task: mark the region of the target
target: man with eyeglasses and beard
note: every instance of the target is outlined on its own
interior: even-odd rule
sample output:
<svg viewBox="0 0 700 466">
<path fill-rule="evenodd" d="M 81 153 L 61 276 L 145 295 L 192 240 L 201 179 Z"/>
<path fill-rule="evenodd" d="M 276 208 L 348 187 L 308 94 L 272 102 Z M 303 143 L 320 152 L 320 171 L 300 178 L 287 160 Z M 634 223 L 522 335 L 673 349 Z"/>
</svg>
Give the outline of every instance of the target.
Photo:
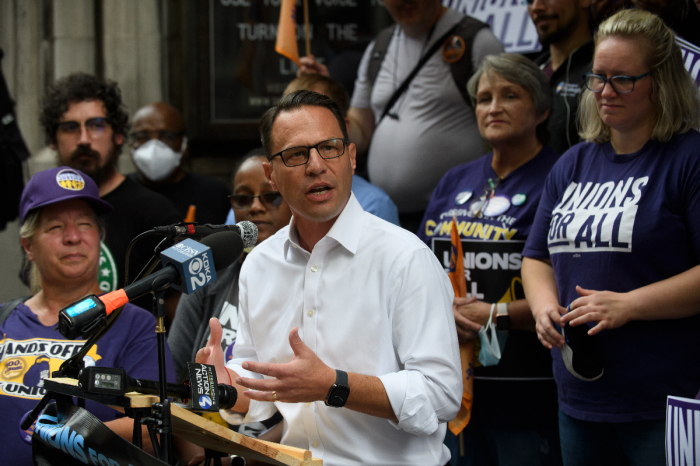
<svg viewBox="0 0 700 466">
<path fill-rule="evenodd" d="M 443 443 L 447 422 L 455 417 L 463 394 L 457 338 L 451 307 L 454 293 L 441 264 L 426 245 L 413 234 L 364 211 L 351 190 L 356 157 L 355 144 L 349 143 L 344 117 L 336 103 L 322 94 L 300 89 L 285 96 L 262 116 L 260 130 L 267 159 L 262 165 L 268 184 L 281 194 L 293 214 L 291 223 L 253 249 L 242 266 L 238 286 L 238 309 L 239 323 L 231 360 L 226 363 L 221 344 L 222 330 L 217 318 L 210 319 L 211 338 L 197 354 L 197 362 L 215 365 L 218 379 L 238 389 L 238 401 L 231 411 L 221 411 L 222 417 L 233 424 L 268 419 L 277 409 L 285 419 L 281 443 L 310 450 L 313 456 L 333 465 L 446 465 L 451 455 Z"/>
<path fill-rule="evenodd" d="M 192 220 L 202 224 L 210 223 L 215 224 L 223 223 L 229 211 L 229 203 L 227 199 L 229 188 L 218 179 L 187 171 L 182 167 L 190 152 L 181 113 L 174 106 L 161 102 L 155 102 L 138 109 L 134 115 L 129 141 L 132 159 L 138 171 L 127 175 L 131 179 L 164 196 L 174 205 L 182 219 L 188 217 L 189 208 L 194 205 L 195 211 Z"/>
<path fill-rule="evenodd" d="M 98 186 L 100 197 L 114 206 L 114 212 L 106 217 L 106 236 L 101 245 L 100 267 L 98 273 L 99 286 L 102 291 L 109 292 L 124 286 L 125 273 L 124 262 L 128 245 L 135 236 L 156 226 L 168 225 L 182 220 L 171 203 L 164 197 L 127 178 L 117 170 L 117 162 L 129 128 L 128 117 L 121 100 L 121 93 L 116 82 L 106 80 L 84 73 L 74 73 L 55 82 L 44 97 L 40 120 L 51 148 L 58 152 L 58 164 L 81 170 L 92 178 Z M 130 256 L 129 271 L 129 281 L 133 280 L 152 255 L 158 239 L 145 238 L 136 244 Z M 150 299 L 143 299 L 138 304 L 150 310 Z M 169 305 L 174 311 L 177 300 Z"/>
<path fill-rule="evenodd" d="M 579 96 L 585 86 L 581 76 L 590 71 L 593 54 L 593 44 L 589 22 L 589 10 L 593 0 L 527 0 L 528 12 L 535 26 L 543 51 L 535 60 L 550 81 L 550 87 L 552 91 L 552 104 L 548 129 L 551 136 L 550 145 L 561 155 L 573 145 L 581 141 L 577 129 Z"/>
</svg>

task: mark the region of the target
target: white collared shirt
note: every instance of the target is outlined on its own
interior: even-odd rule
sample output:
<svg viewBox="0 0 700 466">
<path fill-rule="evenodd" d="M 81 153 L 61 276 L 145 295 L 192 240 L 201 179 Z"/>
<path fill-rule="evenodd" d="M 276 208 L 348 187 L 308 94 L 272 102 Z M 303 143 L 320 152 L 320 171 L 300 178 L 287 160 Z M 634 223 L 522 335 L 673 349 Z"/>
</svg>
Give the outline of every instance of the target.
<svg viewBox="0 0 700 466">
<path fill-rule="evenodd" d="M 378 376 L 385 388 L 398 423 L 343 408 L 328 407 L 321 401 L 310 403 L 269 403 L 252 401 L 246 417 L 222 411 L 222 415 L 232 423 L 267 419 L 278 409 L 286 419 L 282 443 L 307 449 L 330 466 L 350 464 L 391 465 L 445 465 L 451 456 L 443 443 L 447 423 L 457 414 L 462 395 L 459 352 L 452 308 L 453 290 L 443 268 L 430 250 L 414 235 L 363 211 L 352 194 L 350 199 L 328 234 L 317 243 L 310 254 L 300 246 L 293 222 L 254 249 L 244 263 L 240 278 L 240 323 L 232 360 L 226 365 L 244 377 L 262 377 L 241 368 L 240 363 L 251 360 L 273 363 L 289 363 L 294 356 L 287 337 L 293 327 L 298 327 L 301 339 L 328 366 L 350 372 Z"/>
</svg>

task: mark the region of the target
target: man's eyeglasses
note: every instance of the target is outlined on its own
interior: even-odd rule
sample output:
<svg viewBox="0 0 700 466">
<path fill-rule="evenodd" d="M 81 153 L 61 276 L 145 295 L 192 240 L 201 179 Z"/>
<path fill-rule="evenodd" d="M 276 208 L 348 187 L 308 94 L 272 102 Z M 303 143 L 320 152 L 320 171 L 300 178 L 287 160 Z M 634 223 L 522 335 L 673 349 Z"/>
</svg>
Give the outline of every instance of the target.
<svg viewBox="0 0 700 466">
<path fill-rule="evenodd" d="M 272 161 L 273 158 L 279 156 L 287 167 L 293 167 L 303 165 L 308 163 L 311 149 L 316 149 L 323 159 L 333 159 L 341 156 L 345 153 L 345 148 L 348 143 L 347 139 L 343 138 L 335 138 L 322 141 L 315 145 L 311 146 L 300 146 L 289 148 L 268 157 L 268 161 Z"/>
<path fill-rule="evenodd" d="M 109 124 L 107 118 L 97 117 L 95 118 L 91 118 L 82 123 L 75 121 L 66 121 L 58 123 L 56 127 L 56 131 L 57 135 L 75 137 L 79 137 L 81 133 L 81 126 L 84 126 L 90 137 L 94 139 L 99 138 L 104 134 Z"/>
<path fill-rule="evenodd" d="M 143 130 L 130 133 L 131 146 L 136 147 L 144 144 L 152 139 L 157 139 L 169 145 L 173 145 L 177 140 L 180 137 L 184 135 L 184 131 L 179 131 L 179 132 L 168 130 L 151 131 Z"/>
<path fill-rule="evenodd" d="M 254 199 L 258 198 L 263 205 L 268 208 L 274 207 L 278 207 L 282 204 L 283 199 L 280 193 L 276 191 L 271 191 L 257 196 L 247 195 L 230 195 L 228 196 L 231 202 L 232 208 L 240 210 L 248 209 L 252 206 Z"/>
<path fill-rule="evenodd" d="M 486 210 L 489 203 L 490 199 L 494 196 L 496 187 L 500 184 L 501 178 L 489 178 L 486 182 L 483 188 L 485 193 L 478 199 L 473 202 L 470 206 L 470 210 L 474 216 L 474 217 L 479 218 L 483 216 L 482 212 Z"/>
<path fill-rule="evenodd" d="M 633 91 L 636 81 L 650 75 L 651 71 L 635 76 L 631 76 L 619 75 L 608 78 L 604 76 L 592 73 L 588 73 L 583 76 L 586 87 L 591 91 L 595 93 L 599 93 L 603 91 L 606 84 L 609 83 L 614 91 L 617 93 L 629 93 Z"/>
</svg>

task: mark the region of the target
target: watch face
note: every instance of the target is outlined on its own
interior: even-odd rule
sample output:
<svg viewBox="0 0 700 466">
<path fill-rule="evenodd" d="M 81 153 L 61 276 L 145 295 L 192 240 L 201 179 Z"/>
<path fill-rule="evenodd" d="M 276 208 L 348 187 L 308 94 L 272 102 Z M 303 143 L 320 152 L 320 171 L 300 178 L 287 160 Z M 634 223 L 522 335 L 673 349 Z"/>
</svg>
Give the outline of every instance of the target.
<svg viewBox="0 0 700 466">
<path fill-rule="evenodd" d="M 328 398 L 328 405 L 335 407 L 343 407 L 345 404 L 349 395 L 349 387 L 337 385 L 336 384 L 331 391 Z"/>
</svg>

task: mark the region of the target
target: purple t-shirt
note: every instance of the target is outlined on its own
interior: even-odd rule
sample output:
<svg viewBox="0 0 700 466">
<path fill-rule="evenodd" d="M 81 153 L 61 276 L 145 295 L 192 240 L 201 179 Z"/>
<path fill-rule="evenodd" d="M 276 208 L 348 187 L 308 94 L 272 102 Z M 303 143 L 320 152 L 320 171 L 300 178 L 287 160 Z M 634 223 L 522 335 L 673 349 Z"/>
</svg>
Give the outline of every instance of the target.
<svg viewBox="0 0 700 466">
<path fill-rule="evenodd" d="M 662 143 L 650 140 L 638 153 L 617 155 L 609 142 L 601 144 L 581 143 L 571 148 L 558 162 L 547 179 L 535 221 L 523 253 L 526 257 L 551 259 L 558 285 L 560 304 L 565 307 L 577 297 L 576 284 L 588 289 L 627 292 L 675 276 L 700 263 L 700 134 L 694 130 Z M 700 386 L 700 373 L 695 364 L 700 357 L 700 314 L 686 319 L 638 321 L 595 335 L 603 350 L 605 374 L 597 381 L 587 382 L 575 378 L 565 369 L 559 349 L 552 350 L 560 407 L 565 413 L 577 419 L 606 422 L 624 422 L 664 418 L 667 395 L 693 398 Z"/>
<path fill-rule="evenodd" d="M 25 304 L 20 304 L 0 327 L 4 338 L 0 343 L 0 409 L 3 421 L 0 425 L 0 456 L 3 464 L 22 465 L 32 465 L 31 446 L 20 439 L 19 428 L 20 421 L 24 414 L 33 409 L 45 393 L 42 380 L 59 368 L 64 361 L 79 351 L 85 340 L 67 340 L 52 326 L 48 327 L 41 324 L 35 314 Z M 86 366 L 98 366 L 125 369 L 130 377 L 157 380 L 158 375 L 157 350 L 155 328 L 156 320 L 149 312 L 128 303 L 112 328 L 97 342 L 84 358 Z M 123 416 L 110 407 L 91 401 L 86 401 L 86 409 L 104 422 Z M 174 383 L 175 375 L 169 348 L 166 343 L 166 356 L 168 380 Z"/>
<path fill-rule="evenodd" d="M 483 210 L 484 216 L 476 219 L 469 206 L 480 198 L 488 179 L 499 179 L 491 166 L 493 154 L 488 154 L 472 162 L 449 169 L 432 194 L 418 236 L 431 247 L 445 267 L 449 269 L 450 240 L 452 217 L 456 218 L 464 252 L 468 294 L 488 303 L 505 302 L 524 298 L 520 277 L 521 253 L 535 215 L 545 178 L 559 156 L 550 146 L 544 146 L 536 157 L 519 167 L 499 182 L 494 191 L 494 195 Z M 501 362 L 497 366 L 475 368 L 474 403 L 471 422 L 474 426 L 516 429 L 535 429 L 556 425 L 558 408 L 550 354 L 539 342 L 534 332 L 510 330 Z"/>
</svg>

